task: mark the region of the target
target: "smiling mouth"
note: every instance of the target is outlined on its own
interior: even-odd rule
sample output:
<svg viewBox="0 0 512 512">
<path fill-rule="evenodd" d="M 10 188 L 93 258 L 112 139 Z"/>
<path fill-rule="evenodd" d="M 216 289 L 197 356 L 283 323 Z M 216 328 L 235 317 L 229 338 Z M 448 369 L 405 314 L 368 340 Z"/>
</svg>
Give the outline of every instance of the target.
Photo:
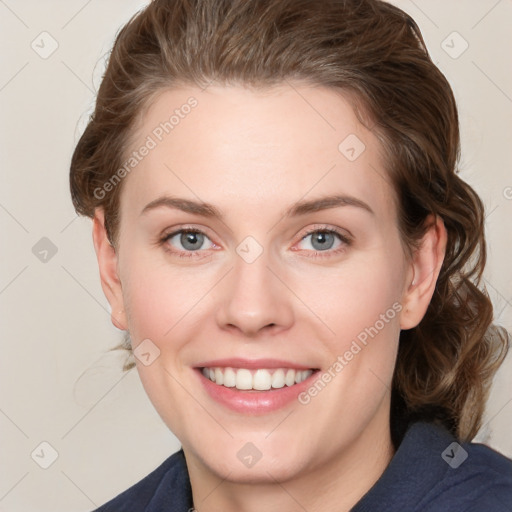
<svg viewBox="0 0 512 512">
<path fill-rule="evenodd" d="M 204 367 L 199 369 L 205 378 L 220 386 L 239 390 L 254 391 L 265 391 L 293 386 L 302 382 L 309 378 L 313 374 L 319 370 L 315 369 L 300 370 L 291 368 L 255 369 L 224 367 Z"/>
</svg>

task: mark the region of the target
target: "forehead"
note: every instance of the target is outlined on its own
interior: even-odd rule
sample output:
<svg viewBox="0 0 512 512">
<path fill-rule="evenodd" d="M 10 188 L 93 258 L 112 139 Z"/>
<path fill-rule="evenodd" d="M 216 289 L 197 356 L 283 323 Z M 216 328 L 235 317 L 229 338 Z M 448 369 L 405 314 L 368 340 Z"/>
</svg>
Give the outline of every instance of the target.
<svg viewBox="0 0 512 512">
<path fill-rule="evenodd" d="M 339 192 L 361 197 L 372 203 L 389 205 L 392 192 L 385 174 L 380 145 L 376 136 L 358 120 L 349 100 L 337 91 L 326 88 L 287 83 L 276 87 L 260 90 L 237 86 L 209 86 L 205 90 L 189 87 L 162 91 L 152 102 L 143 114 L 127 153 L 126 160 L 135 152 L 139 154 L 126 180 L 121 203 L 139 211 L 149 202 L 164 194 L 180 195 L 195 199 L 200 198 L 234 211 L 251 206 L 259 207 L 263 201 L 269 207 L 295 202 L 303 196 Z"/>
</svg>

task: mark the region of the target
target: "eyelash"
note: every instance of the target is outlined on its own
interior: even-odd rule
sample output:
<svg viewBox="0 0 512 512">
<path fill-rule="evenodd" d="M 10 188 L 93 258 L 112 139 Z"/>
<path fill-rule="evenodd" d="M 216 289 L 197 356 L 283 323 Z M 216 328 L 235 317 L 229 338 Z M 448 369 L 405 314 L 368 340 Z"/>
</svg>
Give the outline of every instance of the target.
<svg viewBox="0 0 512 512">
<path fill-rule="evenodd" d="M 343 244 L 343 245 L 336 249 L 323 251 L 307 251 L 314 253 L 308 257 L 319 258 L 323 258 L 338 254 L 346 250 L 352 243 L 352 239 L 347 236 L 336 229 L 323 227 L 321 228 L 316 227 L 306 232 L 299 241 L 303 240 L 308 236 L 315 233 L 324 233 L 336 235 Z M 168 252 L 172 255 L 181 258 L 192 258 L 199 257 L 193 254 L 202 251 L 178 251 L 169 249 L 167 242 L 177 234 L 188 233 L 201 234 L 209 238 L 208 235 L 199 229 L 193 228 L 183 228 L 164 235 L 159 242 L 164 248 Z"/>
</svg>

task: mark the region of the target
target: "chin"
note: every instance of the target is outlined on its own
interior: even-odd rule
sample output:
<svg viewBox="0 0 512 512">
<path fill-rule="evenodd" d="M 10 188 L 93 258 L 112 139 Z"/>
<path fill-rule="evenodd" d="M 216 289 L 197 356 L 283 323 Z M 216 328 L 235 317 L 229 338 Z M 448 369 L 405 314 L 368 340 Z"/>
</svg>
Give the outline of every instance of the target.
<svg viewBox="0 0 512 512">
<path fill-rule="evenodd" d="M 241 449 L 228 447 L 219 453 L 211 453 L 199 454 L 203 464 L 213 473 L 224 479 L 235 483 L 258 484 L 284 482 L 297 476 L 306 469 L 308 465 L 302 454 L 296 454 L 297 450 L 291 447 L 282 447 L 276 451 L 265 448 L 257 451 L 256 446 L 249 442 L 243 445 Z"/>
</svg>

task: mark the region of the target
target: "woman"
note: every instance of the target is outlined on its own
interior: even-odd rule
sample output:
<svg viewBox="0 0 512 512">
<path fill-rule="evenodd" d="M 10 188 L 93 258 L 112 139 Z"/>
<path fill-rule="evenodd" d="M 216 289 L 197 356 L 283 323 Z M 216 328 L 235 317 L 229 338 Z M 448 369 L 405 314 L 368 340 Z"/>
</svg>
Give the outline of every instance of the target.
<svg viewBox="0 0 512 512">
<path fill-rule="evenodd" d="M 71 190 L 76 212 L 93 217 L 93 235 L 103 289 L 112 309 L 112 322 L 130 336 L 125 340 L 148 396 L 162 418 L 181 443 L 183 448 L 140 482 L 102 507 L 100 511 L 405 510 L 508 510 L 512 501 L 512 462 L 486 446 L 469 443 L 479 429 L 490 381 L 506 352 L 510 335 L 492 324 L 492 304 L 479 282 L 485 263 L 484 212 L 479 196 L 455 173 L 460 146 L 457 111 L 450 85 L 429 58 L 419 30 L 411 18 L 394 6 L 375 0 L 155 0 L 121 29 L 98 94 L 95 112 L 76 148 L 71 165 Z"/>
</svg>

